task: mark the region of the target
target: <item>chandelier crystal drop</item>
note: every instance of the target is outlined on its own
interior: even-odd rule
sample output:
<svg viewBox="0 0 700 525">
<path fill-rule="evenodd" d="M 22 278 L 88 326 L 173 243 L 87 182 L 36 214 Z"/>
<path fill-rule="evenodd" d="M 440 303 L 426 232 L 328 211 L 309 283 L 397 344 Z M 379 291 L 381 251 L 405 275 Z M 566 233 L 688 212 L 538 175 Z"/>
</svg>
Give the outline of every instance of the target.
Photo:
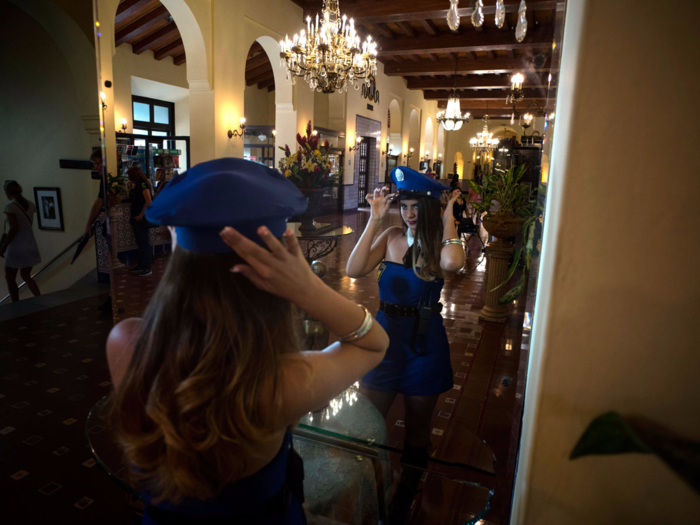
<svg viewBox="0 0 700 525">
<path fill-rule="evenodd" d="M 457 31 L 459 27 L 460 23 L 460 18 L 458 12 L 458 0 L 450 0 L 450 7 L 448 11 L 447 18 L 447 22 L 448 26 L 451 31 Z"/>
<path fill-rule="evenodd" d="M 338 0 L 324 0 L 321 16 L 316 15 L 315 25 L 307 16 L 307 28 L 302 30 L 291 39 L 287 35 L 280 43 L 280 64 L 287 69 L 287 78 L 294 86 L 297 77 L 303 78 L 309 85 L 311 89 L 319 92 L 328 93 L 347 91 L 348 84 L 352 84 L 358 90 L 363 82 L 369 86 L 377 70 L 377 45 L 369 35 L 362 44 L 356 31 L 353 19 L 348 20 L 344 14 L 341 19 Z"/>
<path fill-rule="evenodd" d="M 484 21 L 483 6 L 483 0 L 476 0 L 475 6 L 472 13 L 471 18 L 472 23 L 473 27 L 477 28 L 482 26 Z"/>
<path fill-rule="evenodd" d="M 522 42 L 526 36 L 527 30 L 527 21 L 526 16 L 527 6 L 525 0 L 521 0 L 521 2 L 518 11 L 518 22 L 517 22 L 515 35 L 518 42 Z"/>
<path fill-rule="evenodd" d="M 483 118 L 484 124 L 482 132 L 477 133 L 476 137 L 472 137 L 470 140 L 470 145 L 472 149 L 476 151 L 477 155 L 490 152 L 499 145 L 499 139 L 493 137 L 493 133 L 489 132 L 488 123 L 489 118 L 486 114 Z"/>
<path fill-rule="evenodd" d="M 504 0 L 497 0 L 496 5 L 495 22 L 498 29 L 502 28 L 504 24 L 506 12 L 504 4 Z"/>
</svg>

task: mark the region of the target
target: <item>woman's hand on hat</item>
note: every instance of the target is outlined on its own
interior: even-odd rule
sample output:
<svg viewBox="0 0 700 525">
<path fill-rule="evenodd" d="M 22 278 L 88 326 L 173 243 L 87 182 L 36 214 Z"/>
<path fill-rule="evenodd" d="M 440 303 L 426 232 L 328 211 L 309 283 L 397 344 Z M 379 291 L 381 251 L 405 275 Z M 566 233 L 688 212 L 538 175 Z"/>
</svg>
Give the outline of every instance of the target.
<svg viewBox="0 0 700 525">
<path fill-rule="evenodd" d="M 371 220 L 380 221 L 385 218 L 389 210 L 391 202 L 395 199 L 396 194 L 390 194 L 388 188 L 384 187 L 385 188 L 376 188 L 372 194 L 366 194 L 366 201 L 370 204 L 371 210 Z"/>
<path fill-rule="evenodd" d="M 302 307 L 306 296 L 313 293 L 314 286 L 321 282 L 313 272 L 303 256 L 296 237 L 292 231 L 287 230 L 284 235 L 286 242 L 286 247 L 273 235 L 267 227 L 261 226 L 257 232 L 268 247 L 269 251 L 242 235 L 233 228 L 227 227 L 220 233 L 224 242 L 240 255 L 248 263 L 235 265 L 230 271 L 242 274 L 260 289 L 284 298 Z"/>
</svg>

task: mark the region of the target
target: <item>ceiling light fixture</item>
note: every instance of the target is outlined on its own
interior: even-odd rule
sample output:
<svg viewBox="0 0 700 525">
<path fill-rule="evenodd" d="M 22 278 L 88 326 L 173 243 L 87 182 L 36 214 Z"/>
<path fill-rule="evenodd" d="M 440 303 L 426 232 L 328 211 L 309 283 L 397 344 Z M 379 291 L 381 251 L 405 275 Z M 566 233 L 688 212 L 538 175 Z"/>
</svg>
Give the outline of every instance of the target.
<svg viewBox="0 0 700 525">
<path fill-rule="evenodd" d="M 296 84 L 296 77 L 302 77 L 309 85 L 312 90 L 325 93 L 346 91 L 349 83 L 353 84 L 355 90 L 359 89 L 361 79 L 369 88 L 370 78 L 377 75 L 377 45 L 369 35 L 361 46 L 360 38 L 355 29 L 353 18 L 348 21 L 345 14 L 341 19 L 338 0 L 324 0 L 321 19 L 317 13 L 315 25 L 311 22 L 311 17 L 307 17 L 307 28 L 302 30 L 291 39 L 287 36 L 280 43 L 280 64 L 287 69 L 287 79 Z"/>
<path fill-rule="evenodd" d="M 458 0 L 450 0 L 450 7 L 447 14 L 447 22 L 448 26 L 451 31 L 457 31 L 459 27 L 460 23 L 460 17 L 458 13 Z"/>
<path fill-rule="evenodd" d="M 440 112 L 436 115 L 436 119 L 446 131 L 460 130 L 465 122 L 469 122 L 470 116 L 470 112 L 461 113 L 460 98 L 456 90 L 457 71 L 458 65 L 458 60 L 456 57 L 455 62 L 455 69 L 453 90 L 448 100 L 446 110 Z"/>
<path fill-rule="evenodd" d="M 483 153 L 490 153 L 493 149 L 498 147 L 499 143 L 499 139 L 493 137 L 493 133 L 489 132 L 488 124 L 489 116 L 485 115 L 482 120 L 484 124 L 482 131 L 470 139 L 470 146 L 479 155 Z"/>
</svg>

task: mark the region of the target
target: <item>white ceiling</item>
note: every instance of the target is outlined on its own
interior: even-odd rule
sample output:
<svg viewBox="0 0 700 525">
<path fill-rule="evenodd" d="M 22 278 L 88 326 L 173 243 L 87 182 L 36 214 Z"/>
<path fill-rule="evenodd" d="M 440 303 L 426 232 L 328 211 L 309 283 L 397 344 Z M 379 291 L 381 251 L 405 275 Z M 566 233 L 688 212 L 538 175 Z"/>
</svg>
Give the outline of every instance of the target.
<svg viewBox="0 0 700 525">
<path fill-rule="evenodd" d="M 189 96 L 189 90 L 181 87 L 132 76 L 131 79 L 131 89 L 132 95 L 140 96 L 170 102 L 177 102 Z"/>
</svg>

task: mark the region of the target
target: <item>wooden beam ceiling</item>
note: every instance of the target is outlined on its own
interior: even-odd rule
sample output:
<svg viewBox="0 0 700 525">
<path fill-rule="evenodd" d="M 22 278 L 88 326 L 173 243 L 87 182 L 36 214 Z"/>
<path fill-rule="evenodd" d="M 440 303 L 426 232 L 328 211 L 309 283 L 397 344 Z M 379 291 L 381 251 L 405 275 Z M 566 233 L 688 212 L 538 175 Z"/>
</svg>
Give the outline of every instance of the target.
<svg viewBox="0 0 700 525">
<path fill-rule="evenodd" d="M 256 42 L 251 47 L 249 51 L 245 67 L 245 74 L 246 86 L 252 86 L 257 84 L 257 89 L 266 89 L 270 92 L 275 90 L 273 69 L 269 58 L 263 48 Z"/>
<path fill-rule="evenodd" d="M 423 60 L 414 63 L 404 62 L 385 64 L 384 73 L 389 76 L 404 76 L 447 75 L 455 73 L 455 67 L 458 74 L 484 74 L 526 72 L 543 72 L 548 71 L 549 58 L 547 58 L 543 66 L 538 68 L 533 65 L 532 59 L 523 57 L 514 60 L 506 58 L 475 60 L 470 60 L 466 58 L 459 58 L 456 65 L 454 60 L 448 59 L 442 59 L 437 61 Z"/>
<path fill-rule="evenodd" d="M 121 0 L 115 19 L 115 45 L 131 44 L 134 54 L 140 54 L 148 50 L 153 51 L 156 59 L 161 60 L 168 56 L 173 56 L 175 65 L 183 65 L 186 61 L 184 49 L 178 28 L 166 8 L 159 0 Z"/>
<path fill-rule="evenodd" d="M 459 96 L 469 100 L 482 101 L 497 100 L 502 101 L 505 105 L 506 93 L 504 90 L 491 91 L 481 90 L 475 90 L 468 92 L 457 91 Z M 434 91 L 424 91 L 424 98 L 427 100 L 447 100 L 451 94 L 451 90 L 436 90 Z M 542 90 L 526 89 L 524 92 L 524 99 L 536 99 L 545 97 L 547 93 Z"/>
<path fill-rule="evenodd" d="M 510 75 L 503 74 L 499 75 L 457 76 L 456 79 L 452 76 L 442 76 L 431 78 L 410 77 L 406 80 L 408 89 L 432 90 L 451 89 L 454 85 L 459 89 L 502 89 L 510 87 Z M 526 78 L 526 85 L 530 88 L 547 88 L 547 75 L 531 75 Z"/>
<path fill-rule="evenodd" d="M 512 33 L 495 29 L 479 33 L 472 31 L 457 35 L 453 33 L 440 35 L 439 37 L 425 36 L 407 38 L 403 37 L 386 42 L 382 41 L 379 46 L 378 56 L 383 57 L 393 55 L 401 55 L 435 53 L 445 53 L 485 51 L 487 52 L 513 50 L 549 50 L 552 44 L 553 30 L 551 26 L 529 30 L 523 42 L 518 44 Z"/>
</svg>

